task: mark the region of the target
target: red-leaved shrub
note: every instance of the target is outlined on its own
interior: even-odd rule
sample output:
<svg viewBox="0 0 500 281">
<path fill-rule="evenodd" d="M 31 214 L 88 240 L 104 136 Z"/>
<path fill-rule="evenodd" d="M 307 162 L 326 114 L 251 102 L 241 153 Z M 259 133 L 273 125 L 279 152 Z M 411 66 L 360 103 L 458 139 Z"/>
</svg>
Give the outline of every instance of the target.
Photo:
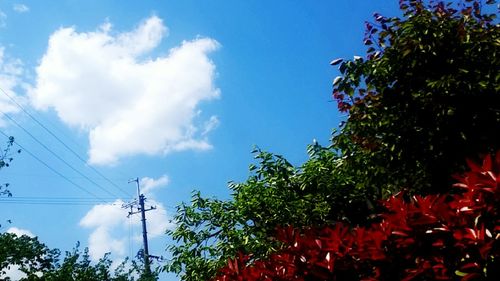
<svg viewBox="0 0 500 281">
<path fill-rule="evenodd" d="M 382 202 L 386 209 L 380 216 L 380 221 L 368 227 L 353 227 L 343 223 L 339 223 L 325 228 L 295 229 L 291 227 L 278 228 L 276 237 L 285 244 L 283 249 L 264 260 L 253 260 L 250 255 L 241 255 L 234 260 L 228 261 L 228 265 L 221 269 L 214 281 L 243 280 L 247 281 L 254 280 L 500 280 L 500 152 L 494 157 L 486 156 L 481 166 L 469 161 L 470 171 L 456 177 L 458 182 L 449 194 L 409 197 L 401 193 Z"/>
</svg>

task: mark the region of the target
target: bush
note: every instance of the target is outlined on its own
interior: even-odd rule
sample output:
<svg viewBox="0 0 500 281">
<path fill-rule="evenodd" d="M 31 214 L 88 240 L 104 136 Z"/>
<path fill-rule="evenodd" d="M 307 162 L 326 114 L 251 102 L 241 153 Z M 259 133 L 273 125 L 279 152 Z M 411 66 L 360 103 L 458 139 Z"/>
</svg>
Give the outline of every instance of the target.
<svg viewBox="0 0 500 281">
<path fill-rule="evenodd" d="M 400 193 L 381 202 L 386 211 L 379 215 L 380 220 L 368 227 L 353 227 L 344 223 L 338 223 L 328 227 L 301 230 L 288 227 L 278 229 L 276 237 L 285 244 L 284 248 L 267 259 L 254 261 L 251 255 L 241 255 L 237 258 L 229 261 L 227 266 L 220 270 L 214 281 L 243 280 L 500 280 L 500 151 L 494 157 L 486 156 L 481 166 L 468 160 L 470 171 L 456 177 L 457 181 L 451 193 L 439 195 L 417 196 L 410 196 Z"/>
</svg>

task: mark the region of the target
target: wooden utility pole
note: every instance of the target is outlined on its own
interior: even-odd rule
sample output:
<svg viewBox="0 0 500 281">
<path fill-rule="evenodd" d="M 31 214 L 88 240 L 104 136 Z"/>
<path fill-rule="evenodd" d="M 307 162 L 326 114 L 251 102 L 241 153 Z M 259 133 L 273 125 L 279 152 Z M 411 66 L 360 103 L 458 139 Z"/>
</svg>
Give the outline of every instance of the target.
<svg viewBox="0 0 500 281">
<path fill-rule="evenodd" d="M 146 211 L 151 211 L 157 208 L 153 206 L 147 209 L 145 207 L 144 203 L 146 199 L 145 195 L 140 193 L 140 185 L 139 178 L 136 178 L 129 181 L 129 183 L 136 182 L 137 186 L 137 190 L 138 200 L 139 201 L 135 200 L 122 206 L 124 208 L 130 208 L 128 216 L 140 213 L 141 215 L 142 228 L 143 242 L 143 250 L 142 255 L 143 253 L 144 267 L 144 272 L 145 276 L 151 276 L 150 258 L 148 246 L 147 230 L 146 223 L 146 214 L 145 216 Z M 134 212 L 134 206 L 138 208 Z"/>
</svg>

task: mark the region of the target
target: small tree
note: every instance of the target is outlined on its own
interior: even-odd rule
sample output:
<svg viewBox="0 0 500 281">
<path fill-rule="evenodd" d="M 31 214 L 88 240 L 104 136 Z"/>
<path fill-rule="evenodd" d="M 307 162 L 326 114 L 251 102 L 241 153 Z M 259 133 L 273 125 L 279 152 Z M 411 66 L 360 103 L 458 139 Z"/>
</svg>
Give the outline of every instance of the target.
<svg viewBox="0 0 500 281">
<path fill-rule="evenodd" d="M 301 168 L 294 167 L 283 157 L 256 149 L 254 152 L 259 163 L 250 167 L 251 175 L 247 181 L 242 183 L 230 183 L 229 186 L 233 193 L 233 200 L 221 200 L 202 197 L 198 192 L 194 192 L 190 206 L 184 203 L 180 205 L 174 218 L 177 228 L 167 233 L 178 243 L 168 247 L 174 257 L 164 269 L 181 275 L 181 280 L 208 280 L 214 276 L 218 269 L 239 252 L 250 252 L 258 256 L 266 256 L 279 248 L 279 244 L 273 237 L 276 225 L 314 225 L 326 223 L 331 212 L 331 205 L 327 200 L 336 196 L 331 190 L 332 177 L 328 172 L 333 171 L 335 164 L 331 162 L 332 152 L 315 145 L 310 147 L 311 160 Z M 318 174 L 318 169 L 324 172 Z"/>
<path fill-rule="evenodd" d="M 11 266 L 17 265 L 21 271 L 29 275 L 37 274 L 37 272 L 43 273 L 54 269 L 54 263 L 57 259 L 59 252 L 58 250 L 51 250 L 44 244 L 40 242 L 37 238 L 33 238 L 26 235 L 18 236 L 16 234 L 8 233 L 0 233 L 0 276 L 4 275 L 7 268 Z"/>
<path fill-rule="evenodd" d="M 342 75 L 334 80 L 333 96 L 338 103 L 339 110 L 349 114 L 339 133 L 333 138 L 333 145 L 345 155 L 344 171 L 356 178 L 355 188 L 376 198 L 407 187 L 416 192 L 437 192 L 436 187 L 446 188 L 451 182 L 451 172 L 463 170 L 462 160 L 495 151 L 499 148 L 500 136 L 497 132 L 500 127 L 500 30 L 495 14 L 486 13 L 494 9 L 495 1 L 482 1 L 474 0 L 450 2 L 438 1 L 400 0 L 400 6 L 405 18 L 390 18 L 375 14 L 373 23 L 367 22 L 364 44 L 368 47 L 366 58 L 357 57 L 352 61 L 336 60 L 331 63 L 338 66 Z"/>
<path fill-rule="evenodd" d="M 115 281 L 152 281 L 157 280 L 158 276 L 157 272 L 152 273 L 149 277 L 142 276 L 143 268 L 141 261 L 133 259 L 129 262 L 128 258 L 124 261 L 116 268 L 112 268 L 112 263 L 108 253 L 96 262 L 91 261 L 87 247 L 82 252 L 79 248 L 79 244 L 71 251 L 67 251 L 62 259 L 60 249 L 51 249 L 41 242 L 35 237 L 31 237 L 24 235 L 20 236 L 10 233 L 1 233 L 0 238 L 0 280 L 10 280 L 6 270 L 10 267 L 16 266 L 26 275 L 19 280 L 34 281 L 40 280 L 49 281 L 66 281 L 70 280 L 79 281 L 100 281 L 104 280 Z"/>
<path fill-rule="evenodd" d="M 13 161 L 13 157 L 11 155 L 11 149 L 14 143 L 14 137 L 10 136 L 8 140 L 6 148 L 0 153 L 0 169 L 4 168 L 5 167 L 9 167 L 11 162 Z M 8 190 L 9 184 L 7 183 L 2 183 L 4 184 L 0 184 L 0 196 L 8 196 L 8 197 L 12 196 L 11 192 Z M 17 150 L 17 154 L 21 152 L 21 150 Z"/>
</svg>

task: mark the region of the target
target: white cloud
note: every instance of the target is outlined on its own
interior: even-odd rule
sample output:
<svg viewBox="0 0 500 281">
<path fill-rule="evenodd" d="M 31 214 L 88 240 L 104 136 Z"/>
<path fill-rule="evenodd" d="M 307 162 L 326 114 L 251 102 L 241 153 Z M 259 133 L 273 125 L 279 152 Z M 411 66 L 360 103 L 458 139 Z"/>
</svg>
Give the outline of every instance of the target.
<svg viewBox="0 0 500 281">
<path fill-rule="evenodd" d="M 30 237 L 35 237 L 35 235 L 30 231 L 25 229 L 21 229 L 16 227 L 11 227 L 5 232 L 14 234 L 18 236 L 26 235 Z"/>
<path fill-rule="evenodd" d="M 218 127 L 219 123 L 220 123 L 219 119 L 215 116 L 211 116 L 211 117 L 206 123 L 205 121 L 204 130 L 202 134 L 202 135 L 206 135 L 213 130 Z"/>
<path fill-rule="evenodd" d="M 119 259 L 124 257 L 128 243 L 127 239 L 129 227 L 133 227 L 140 229 L 141 225 L 140 214 L 135 214 L 127 218 L 127 215 L 130 210 L 121 208 L 124 202 L 120 200 L 111 203 L 95 205 L 80 221 L 80 226 L 92 229 L 88 242 L 89 252 L 92 260 L 96 261 L 106 253 L 111 252 L 115 258 Z M 147 212 L 147 226 L 148 238 L 151 239 L 164 235 L 165 231 L 173 226 L 168 215 L 165 206 L 148 195 L 146 208 L 156 206 L 155 210 Z M 168 184 L 168 176 L 163 176 L 157 179 L 145 178 L 141 180 L 142 189 L 143 193 Z M 142 247 L 142 235 L 134 238 L 136 248 Z M 136 205 L 132 211 L 137 211 Z"/>
<path fill-rule="evenodd" d="M 148 223 L 147 224 L 148 238 L 155 238 L 164 235 L 166 230 L 172 228 L 173 225 L 163 204 L 153 199 L 147 200 L 147 205 L 154 206 L 156 209 L 147 213 L 147 219 Z M 138 226 L 139 222 L 139 215 L 136 216 Z"/>
<path fill-rule="evenodd" d="M 112 252 L 118 255 L 123 255 L 125 251 L 125 238 L 114 238 L 112 235 L 113 230 L 118 227 L 121 227 L 126 224 L 127 218 L 126 219 L 127 212 L 120 206 L 125 202 L 118 200 L 112 203 L 96 205 L 80 220 L 80 225 L 87 228 L 94 228 L 89 238 L 89 253 L 92 259 L 95 260 L 102 258 L 105 253 Z"/>
<path fill-rule="evenodd" d="M 140 180 L 141 190 L 141 192 L 149 196 L 149 195 L 154 189 L 162 187 L 168 185 L 169 181 L 170 181 L 168 177 L 169 176 L 164 175 L 157 179 L 146 177 L 145 177 Z"/>
<path fill-rule="evenodd" d="M 80 223 L 82 226 L 89 227 L 98 227 L 103 226 L 111 228 L 121 224 L 127 219 L 122 215 L 127 213 L 120 207 L 125 203 L 121 200 L 116 200 L 115 202 L 104 204 L 100 204 L 93 207 L 85 216 Z"/>
<path fill-rule="evenodd" d="M 7 25 L 6 20 L 7 22 L 7 16 L 1 9 L 0 11 L 0 28 L 5 28 Z"/>
<path fill-rule="evenodd" d="M 19 269 L 22 267 L 20 265 L 12 264 L 14 265 L 10 265 L 7 267 L 2 269 L 2 271 L 5 273 L 0 276 L 3 277 L 7 277 L 11 278 L 8 280 L 12 280 L 16 281 L 26 277 L 27 275 Z M 1 279 L 4 280 L 6 279 Z"/>
<path fill-rule="evenodd" d="M 23 66 L 22 62 L 18 59 L 13 58 L 9 57 L 5 54 L 5 48 L 0 45 L 0 109 L 1 113 L 7 114 L 11 114 L 19 112 L 19 108 L 12 102 L 9 96 L 16 100 L 19 103 L 25 103 L 23 98 L 15 94 L 15 88 L 22 85 L 21 75 L 23 74 Z M 0 127 L 6 126 L 6 121 L 3 115 L 0 119 Z"/>
<path fill-rule="evenodd" d="M 217 117 L 212 117 L 207 121 L 200 120 L 199 108 L 200 102 L 212 100 L 219 97 L 219 90 L 214 86 L 215 72 L 215 65 L 207 56 L 220 46 L 216 41 L 208 38 L 200 38 L 184 42 L 166 54 L 152 57 L 152 53 L 158 46 L 167 33 L 167 29 L 160 18 L 152 16 L 131 31 L 117 34 L 111 32 L 111 24 L 107 22 L 94 32 L 77 32 L 74 27 L 59 29 L 50 36 L 48 48 L 37 69 L 36 85 L 29 91 L 32 103 L 37 109 L 54 109 L 65 124 L 82 129 L 88 132 L 90 146 L 89 153 L 89 163 L 94 164 L 114 164 L 124 157 L 138 154 L 155 155 L 184 150 L 206 150 L 212 148 L 205 133 L 210 130 Z"/>
<path fill-rule="evenodd" d="M 18 3 L 13 5 L 13 10 L 19 13 L 25 13 L 29 11 L 29 7 L 24 4 L 23 4 Z"/>
</svg>

